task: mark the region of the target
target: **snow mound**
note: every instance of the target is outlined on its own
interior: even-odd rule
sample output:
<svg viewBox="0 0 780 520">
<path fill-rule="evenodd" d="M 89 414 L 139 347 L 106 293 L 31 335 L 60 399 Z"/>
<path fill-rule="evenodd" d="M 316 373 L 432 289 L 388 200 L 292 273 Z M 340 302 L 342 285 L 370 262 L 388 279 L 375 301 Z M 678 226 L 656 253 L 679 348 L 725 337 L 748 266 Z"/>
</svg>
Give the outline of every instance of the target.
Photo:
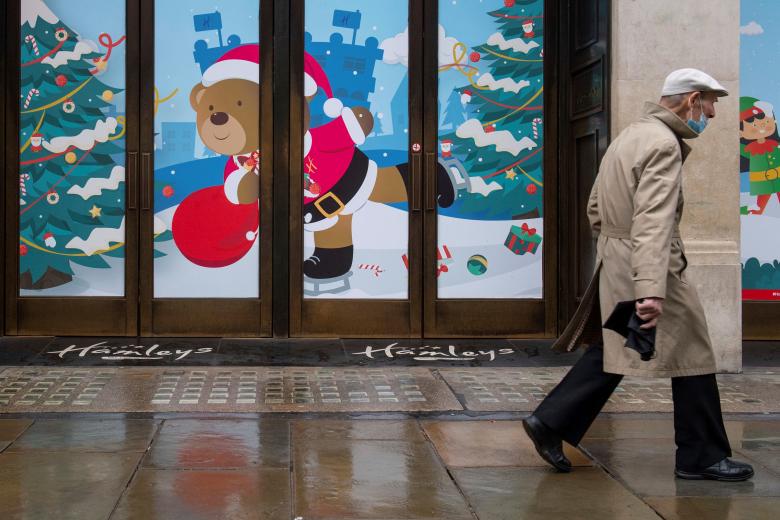
<svg viewBox="0 0 780 520">
<path fill-rule="evenodd" d="M 23 0 L 21 3 L 21 24 L 28 23 L 31 28 L 35 28 L 38 18 L 42 19 L 49 24 L 54 24 L 59 21 L 58 17 L 50 10 L 42 0 Z"/>
</svg>

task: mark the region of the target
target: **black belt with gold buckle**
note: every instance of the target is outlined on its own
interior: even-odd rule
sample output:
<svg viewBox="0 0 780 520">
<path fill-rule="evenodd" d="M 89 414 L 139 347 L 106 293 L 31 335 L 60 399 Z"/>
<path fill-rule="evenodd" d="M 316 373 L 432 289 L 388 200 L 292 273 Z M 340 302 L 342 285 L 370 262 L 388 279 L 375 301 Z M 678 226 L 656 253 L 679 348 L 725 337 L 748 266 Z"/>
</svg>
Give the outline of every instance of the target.
<svg viewBox="0 0 780 520">
<path fill-rule="evenodd" d="M 311 213 L 312 217 L 309 223 L 318 221 L 338 215 L 357 193 L 364 182 L 368 169 L 369 159 L 361 150 L 355 149 L 354 155 L 341 179 L 326 193 L 303 206 L 303 214 Z"/>
</svg>

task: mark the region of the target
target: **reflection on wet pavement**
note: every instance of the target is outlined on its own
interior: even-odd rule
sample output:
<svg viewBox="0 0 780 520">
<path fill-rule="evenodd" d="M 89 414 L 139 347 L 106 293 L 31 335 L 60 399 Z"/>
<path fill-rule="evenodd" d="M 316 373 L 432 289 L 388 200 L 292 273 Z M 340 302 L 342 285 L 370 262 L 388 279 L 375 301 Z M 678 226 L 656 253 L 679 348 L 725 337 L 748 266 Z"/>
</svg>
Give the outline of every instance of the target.
<svg viewBox="0 0 780 520">
<path fill-rule="evenodd" d="M 566 447 L 575 467 L 571 474 L 559 474 L 542 464 L 525 435 L 517 415 L 494 420 L 457 414 L 444 417 L 321 415 L 317 416 L 261 415 L 182 417 L 174 415 L 147 418 L 94 415 L 75 415 L 53 418 L 24 417 L 0 419 L 0 519 L 236 519 L 371 520 L 426 519 L 430 520 L 575 519 L 707 519 L 724 520 L 776 518 L 780 505 L 780 415 L 727 416 L 727 430 L 737 457 L 748 460 L 757 468 L 754 480 L 745 483 L 722 483 L 673 479 L 674 449 L 672 420 L 669 414 L 605 414 L 595 422 L 580 448 Z"/>
</svg>

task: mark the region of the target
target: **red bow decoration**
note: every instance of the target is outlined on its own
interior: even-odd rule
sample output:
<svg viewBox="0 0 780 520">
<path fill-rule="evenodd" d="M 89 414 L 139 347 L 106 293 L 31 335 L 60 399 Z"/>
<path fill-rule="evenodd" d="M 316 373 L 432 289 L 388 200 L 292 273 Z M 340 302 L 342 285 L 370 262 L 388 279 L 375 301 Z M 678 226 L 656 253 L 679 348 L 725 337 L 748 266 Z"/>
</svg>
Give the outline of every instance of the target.
<svg viewBox="0 0 780 520">
<path fill-rule="evenodd" d="M 524 232 L 530 236 L 532 236 L 536 234 L 536 230 L 535 228 L 531 228 L 525 223 L 523 223 L 521 227 L 521 228 Z"/>
</svg>

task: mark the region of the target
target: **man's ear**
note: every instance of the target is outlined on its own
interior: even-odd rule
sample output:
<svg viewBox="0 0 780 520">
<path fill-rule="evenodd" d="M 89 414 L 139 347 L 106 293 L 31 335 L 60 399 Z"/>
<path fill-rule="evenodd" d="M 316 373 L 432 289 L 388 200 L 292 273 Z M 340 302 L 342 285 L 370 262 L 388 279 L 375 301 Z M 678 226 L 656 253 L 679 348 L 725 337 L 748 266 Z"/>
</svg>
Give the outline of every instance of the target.
<svg viewBox="0 0 780 520">
<path fill-rule="evenodd" d="M 198 106 L 207 88 L 200 83 L 197 83 L 193 88 L 190 95 L 190 103 L 193 109 L 196 111 L 198 110 Z"/>
</svg>

